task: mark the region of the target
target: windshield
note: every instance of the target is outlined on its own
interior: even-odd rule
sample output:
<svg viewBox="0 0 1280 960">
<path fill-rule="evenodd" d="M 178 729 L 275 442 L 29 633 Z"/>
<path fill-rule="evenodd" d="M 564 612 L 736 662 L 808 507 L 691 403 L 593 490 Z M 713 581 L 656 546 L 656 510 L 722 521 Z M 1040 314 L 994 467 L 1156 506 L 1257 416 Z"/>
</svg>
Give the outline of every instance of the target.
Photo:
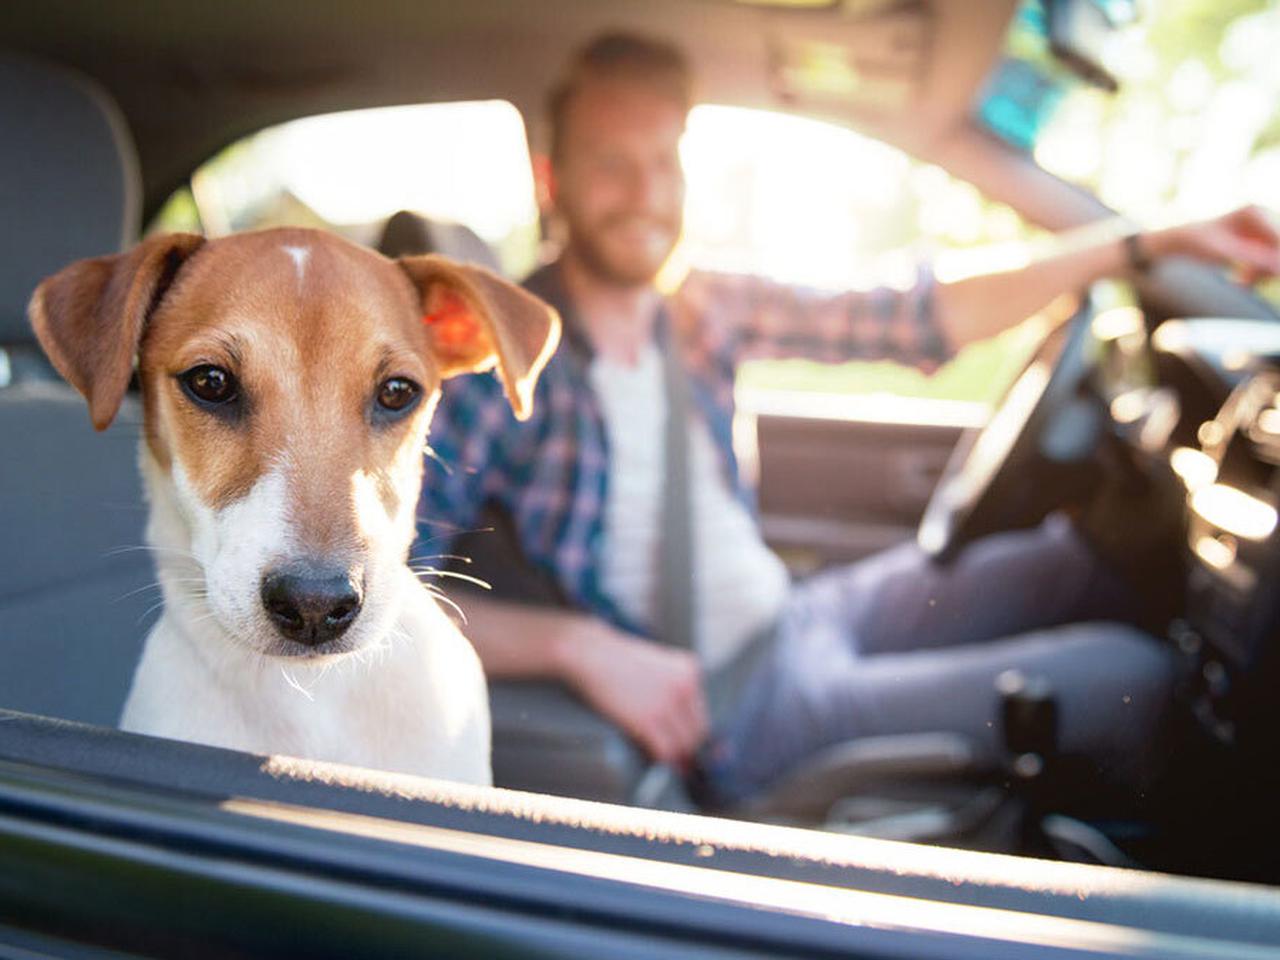
<svg viewBox="0 0 1280 960">
<path fill-rule="evenodd" d="M 1115 28 L 1098 48 L 1103 64 L 1119 85 L 1114 93 L 1071 75 L 1048 54 L 1041 0 L 1023 4 L 1006 41 L 1005 58 L 977 111 L 982 122 L 1005 139 L 1031 151 L 1040 166 L 1093 192 L 1110 207 L 1146 225 L 1206 217 L 1248 202 L 1280 208 L 1280 63 L 1274 53 L 1280 45 L 1280 7 L 1262 0 L 1149 0 L 1133 23 Z M 1280 305 L 1280 285 L 1273 281 L 1261 290 L 1273 305 Z"/>
</svg>

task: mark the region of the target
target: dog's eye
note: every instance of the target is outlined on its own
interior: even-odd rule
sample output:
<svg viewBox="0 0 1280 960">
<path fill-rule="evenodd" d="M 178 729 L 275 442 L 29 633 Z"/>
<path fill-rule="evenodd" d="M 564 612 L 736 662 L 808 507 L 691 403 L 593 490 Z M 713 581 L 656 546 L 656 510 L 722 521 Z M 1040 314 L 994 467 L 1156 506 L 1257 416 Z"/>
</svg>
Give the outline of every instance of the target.
<svg viewBox="0 0 1280 960">
<path fill-rule="evenodd" d="M 213 365 L 205 364 L 193 368 L 179 375 L 179 381 L 190 396 L 203 405 L 220 406 L 236 399 L 238 392 L 238 385 L 234 376 L 226 369 Z"/>
<path fill-rule="evenodd" d="M 421 388 L 414 382 L 404 377 L 392 377 L 382 383 L 378 389 L 377 398 L 377 404 L 383 410 L 394 413 L 398 413 L 406 411 L 413 405 L 421 393 Z"/>
</svg>

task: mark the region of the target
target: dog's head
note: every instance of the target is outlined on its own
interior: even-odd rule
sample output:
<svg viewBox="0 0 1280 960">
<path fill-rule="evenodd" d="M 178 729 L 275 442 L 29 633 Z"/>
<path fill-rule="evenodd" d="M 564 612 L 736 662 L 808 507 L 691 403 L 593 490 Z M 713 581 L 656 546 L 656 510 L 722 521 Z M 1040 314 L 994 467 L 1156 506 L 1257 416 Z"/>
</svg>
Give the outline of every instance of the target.
<svg viewBox="0 0 1280 960">
<path fill-rule="evenodd" d="M 192 235 L 156 236 L 121 255 L 76 262 L 40 284 L 31 301 L 29 316 L 42 345 L 59 372 L 86 397 L 94 427 L 105 430 L 118 411 L 136 364 L 145 410 L 144 462 L 172 502 L 181 547 L 200 568 L 184 595 L 203 601 L 224 633 L 262 653 L 321 656 L 358 650 L 390 629 L 414 525 L 426 432 L 442 379 L 495 366 L 517 417 L 528 417 L 535 380 L 558 341 L 559 318 L 540 300 L 488 272 L 429 255 L 391 260 L 331 235 L 311 230 L 272 230 L 207 241 Z"/>
</svg>

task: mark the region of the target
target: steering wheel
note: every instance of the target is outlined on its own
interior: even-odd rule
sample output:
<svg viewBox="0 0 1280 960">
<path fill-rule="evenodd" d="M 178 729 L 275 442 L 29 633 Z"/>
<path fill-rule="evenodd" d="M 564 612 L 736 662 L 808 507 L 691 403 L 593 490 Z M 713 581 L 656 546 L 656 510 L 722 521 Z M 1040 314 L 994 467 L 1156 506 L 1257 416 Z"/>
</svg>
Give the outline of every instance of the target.
<svg viewBox="0 0 1280 960">
<path fill-rule="evenodd" d="M 1092 297 L 1087 294 L 1071 319 L 1048 332 L 985 426 L 961 436 L 927 505 L 916 538 L 921 549 L 940 563 L 951 560 L 965 544 L 989 533 L 1034 525 L 1080 492 L 1082 481 L 1105 425 L 1107 413 L 1100 400 L 1081 389 L 1092 366 L 1091 354 Z"/>
</svg>

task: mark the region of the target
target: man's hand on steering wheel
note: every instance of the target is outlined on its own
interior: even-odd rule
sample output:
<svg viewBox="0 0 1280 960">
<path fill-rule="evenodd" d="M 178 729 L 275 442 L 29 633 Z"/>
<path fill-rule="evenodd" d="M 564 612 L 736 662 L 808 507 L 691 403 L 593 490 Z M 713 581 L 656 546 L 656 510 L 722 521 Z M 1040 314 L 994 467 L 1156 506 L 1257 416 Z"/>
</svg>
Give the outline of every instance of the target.
<svg viewBox="0 0 1280 960">
<path fill-rule="evenodd" d="M 1008 393 L 987 426 L 959 443 L 926 509 L 917 540 L 926 552 L 941 559 L 953 555 L 961 545 L 986 533 L 1037 520 L 1055 499 L 1054 480 L 1064 478 L 1063 457 L 1048 457 L 1040 445 L 1043 433 L 1053 423 L 1057 437 L 1072 441 L 1065 446 L 1084 450 L 1095 431 L 1096 411 L 1077 397 L 1077 388 L 1088 366 L 1084 346 L 1092 314 L 1087 300 L 1066 327 L 1050 332 L 1042 347 Z M 1126 240 L 1130 266 L 1141 269 L 1166 256 L 1181 256 L 1236 270 L 1242 283 L 1280 275 L 1280 221 L 1264 209 L 1250 205 L 1210 219 L 1142 232 Z M 978 287 L 993 311 L 997 295 L 1007 292 L 1006 305 L 1032 290 L 1027 302 L 1040 299 L 1051 286 L 1082 271 L 1094 277 L 1116 253 L 1103 255 L 1099 244 L 1097 257 L 1084 250 L 1041 265 L 1035 284 Z M 1014 473 L 1022 475 L 1020 484 L 1009 480 Z M 975 290 L 968 290 L 972 309 Z"/>
<path fill-rule="evenodd" d="M 1280 275 L 1280 221 L 1271 213 L 1257 206 L 1246 206 L 1218 217 L 1145 232 L 1140 237 L 1140 249 L 1143 256 L 1152 260 L 1168 256 L 1184 256 L 1236 269 L 1241 283 L 1250 284 L 1269 277 Z"/>
</svg>

